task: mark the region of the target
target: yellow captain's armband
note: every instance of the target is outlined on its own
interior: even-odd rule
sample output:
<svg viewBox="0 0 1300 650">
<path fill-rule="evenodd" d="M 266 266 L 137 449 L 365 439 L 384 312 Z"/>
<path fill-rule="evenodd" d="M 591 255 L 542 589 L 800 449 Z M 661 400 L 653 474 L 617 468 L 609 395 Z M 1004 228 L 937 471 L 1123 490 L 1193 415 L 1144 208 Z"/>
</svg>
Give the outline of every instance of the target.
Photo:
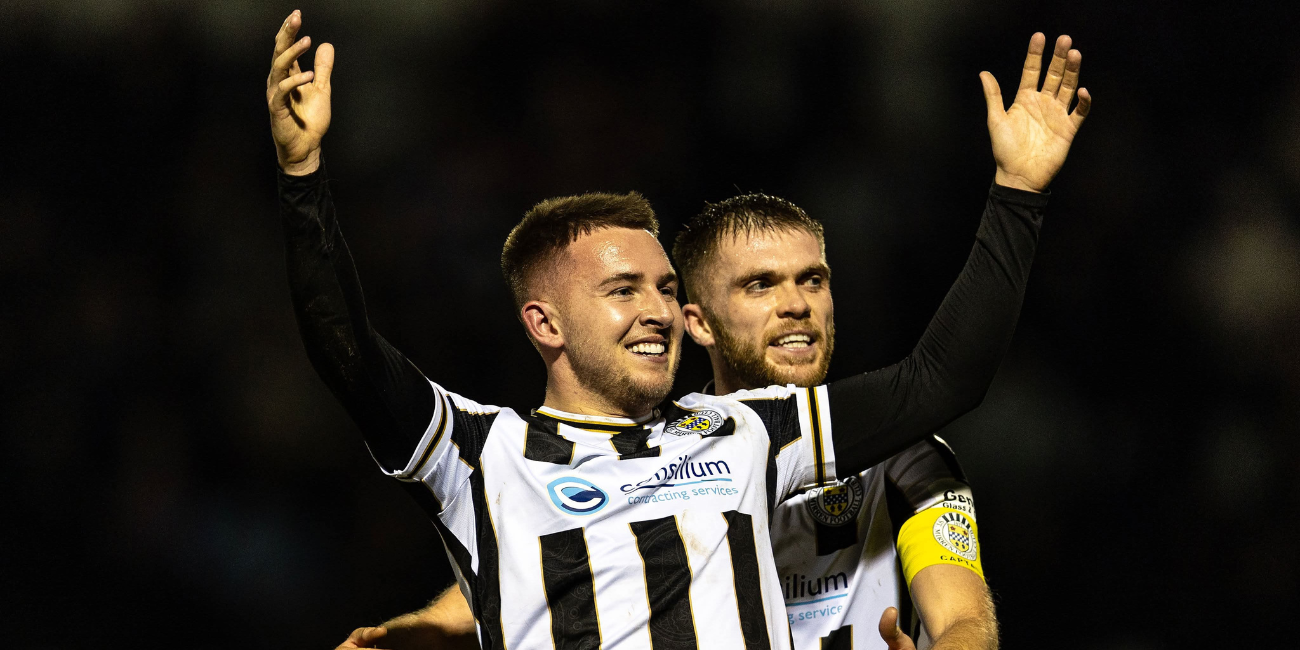
<svg viewBox="0 0 1300 650">
<path fill-rule="evenodd" d="M 920 512 L 906 521 L 900 529 L 897 546 L 906 580 L 909 586 L 914 576 L 924 568 L 938 564 L 951 564 L 965 567 L 984 577 L 981 564 L 976 521 L 968 514 L 939 504 Z"/>
</svg>

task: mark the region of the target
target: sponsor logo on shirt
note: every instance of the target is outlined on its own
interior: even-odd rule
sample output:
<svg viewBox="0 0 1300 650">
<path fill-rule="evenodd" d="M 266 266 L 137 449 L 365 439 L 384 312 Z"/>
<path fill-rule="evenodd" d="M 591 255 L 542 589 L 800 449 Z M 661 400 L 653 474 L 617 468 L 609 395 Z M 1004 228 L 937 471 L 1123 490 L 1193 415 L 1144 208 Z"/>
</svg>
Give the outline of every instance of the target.
<svg viewBox="0 0 1300 650">
<path fill-rule="evenodd" d="M 550 482 L 547 487 L 548 493 L 553 504 L 564 513 L 574 515 L 589 515 L 599 511 L 608 503 L 609 499 L 605 492 L 591 483 L 583 479 L 575 477 L 563 477 Z"/>
<path fill-rule="evenodd" d="M 947 550 L 973 562 L 978 559 L 978 544 L 973 525 L 968 517 L 962 513 L 949 511 L 937 519 L 933 527 L 933 535 L 937 542 Z"/>
<path fill-rule="evenodd" d="M 658 470 L 650 477 L 634 484 L 624 484 L 619 489 L 624 493 L 631 493 L 638 490 L 652 490 L 663 487 L 673 487 L 710 482 L 731 482 L 731 469 L 725 460 L 696 462 L 689 454 L 678 457 Z"/>
<path fill-rule="evenodd" d="M 724 419 L 718 411 L 704 409 L 668 423 L 665 427 L 665 432 L 677 436 L 697 435 L 706 436 L 715 432 L 722 427 Z"/>
<path fill-rule="evenodd" d="M 857 476 L 851 476 L 838 483 L 810 490 L 805 504 L 811 517 L 816 521 L 824 525 L 836 527 L 845 525 L 855 520 L 864 502 L 864 489 Z"/>
</svg>

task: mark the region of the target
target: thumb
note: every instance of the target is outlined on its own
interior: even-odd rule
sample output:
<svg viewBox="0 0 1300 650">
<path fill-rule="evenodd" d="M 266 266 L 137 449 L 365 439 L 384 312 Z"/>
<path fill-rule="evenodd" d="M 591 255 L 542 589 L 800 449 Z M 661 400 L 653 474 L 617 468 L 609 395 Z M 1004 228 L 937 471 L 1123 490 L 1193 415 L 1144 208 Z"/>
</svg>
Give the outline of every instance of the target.
<svg viewBox="0 0 1300 650">
<path fill-rule="evenodd" d="M 991 124 L 1006 113 L 999 85 L 994 76 L 987 71 L 983 71 L 979 75 L 982 84 L 984 96 L 985 97 L 989 123 Z"/>
<path fill-rule="evenodd" d="M 898 625 L 898 609 L 889 606 L 883 613 L 878 626 L 879 633 L 887 645 L 889 650 L 915 650 L 915 646 L 909 636 L 902 632 Z"/>
<path fill-rule="evenodd" d="M 388 633 L 385 627 L 368 627 L 366 628 L 358 628 L 351 633 L 348 638 L 343 644 L 339 646 L 340 649 L 351 648 L 372 648 L 377 640 L 383 637 Z"/>
</svg>

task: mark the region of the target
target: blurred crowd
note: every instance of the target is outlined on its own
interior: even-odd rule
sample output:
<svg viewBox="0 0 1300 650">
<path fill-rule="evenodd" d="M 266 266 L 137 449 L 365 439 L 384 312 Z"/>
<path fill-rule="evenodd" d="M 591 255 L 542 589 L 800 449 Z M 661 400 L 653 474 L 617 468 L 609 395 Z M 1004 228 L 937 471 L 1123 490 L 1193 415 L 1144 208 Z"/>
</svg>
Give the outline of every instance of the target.
<svg viewBox="0 0 1300 650">
<path fill-rule="evenodd" d="M 304 3 L 19 0 L 0 9 L 0 466 L 6 490 L 0 548 L 0 606 L 10 647 L 333 647 L 352 629 L 416 608 L 452 581 L 436 532 L 411 500 L 376 470 L 354 426 L 312 371 L 299 343 L 287 293 L 264 89 L 274 33 L 289 10 L 303 9 L 306 35 L 336 45 L 335 118 L 324 147 L 340 213 L 378 329 L 439 383 L 482 402 L 527 408 L 541 403 L 544 369 L 517 324 L 497 264 L 507 230 L 538 199 L 590 190 L 643 192 L 660 213 L 666 241 L 705 202 L 752 190 L 787 197 L 826 223 L 840 337 L 832 378 L 887 365 L 907 354 L 966 258 L 993 173 L 977 72 L 991 70 L 1011 98 L 1030 33 L 1072 34 L 1095 107 L 1055 185 L 1016 340 L 983 407 L 944 430 L 976 489 L 988 580 L 998 602 L 1006 647 L 1158 649 L 1275 640 L 1300 604 L 1300 491 L 1300 156 L 1300 54 L 1284 34 L 1300 12 L 1284 3 L 1234 3 L 1233 11 L 1152 0 L 1048 6 L 1026 1 L 748 2 L 564 2 Z M 710 376 L 706 356 L 691 344 L 675 391 L 698 390 Z"/>
</svg>

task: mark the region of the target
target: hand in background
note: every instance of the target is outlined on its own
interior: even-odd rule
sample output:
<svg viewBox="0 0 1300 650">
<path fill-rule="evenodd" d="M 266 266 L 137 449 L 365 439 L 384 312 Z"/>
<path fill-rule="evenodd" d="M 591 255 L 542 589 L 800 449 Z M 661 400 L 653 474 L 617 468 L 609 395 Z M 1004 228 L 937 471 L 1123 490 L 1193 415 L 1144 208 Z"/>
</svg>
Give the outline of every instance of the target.
<svg viewBox="0 0 1300 650">
<path fill-rule="evenodd" d="M 294 175 L 304 175 L 315 171 L 319 166 L 321 142 L 330 125 L 331 115 L 331 91 L 330 78 L 334 62 L 334 48 L 328 42 L 317 47 L 313 71 L 301 71 L 297 59 L 311 47 L 310 36 L 294 41 L 302 22 L 301 11 L 295 10 L 284 22 L 276 36 L 272 66 L 267 79 L 267 99 L 273 135 L 281 168 L 287 173 Z"/>
<path fill-rule="evenodd" d="M 898 624 L 898 609 L 889 606 L 883 613 L 878 626 L 878 630 L 882 638 L 886 643 L 889 650 L 917 650 L 912 640 L 907 634 L 903 633 Z"/>
<path fill-rule="evenodd" d="M 1043 193 L 1063 165 L 1074 137 L 1089 112 L 1092 98 L 1086 89 L 1078 88 L 1078 103 L 1073 113 L 1069 109 L 1078 87 L 1081 53 L 1071 48 L 1071 38 L 1065 34 L 1058 38 L 1042 89 L 1038 90 L 1045 40 L 1043 33 L 1035 33 L 1032 37 L 1016 96 L 1010 109 L 1005 111 L 999 85 L 993 75 L 986 71 L 980 73 L 988 111 L 988 127 L 997 168 L 994 182 L 1005 186 Z"/>
</svg>

